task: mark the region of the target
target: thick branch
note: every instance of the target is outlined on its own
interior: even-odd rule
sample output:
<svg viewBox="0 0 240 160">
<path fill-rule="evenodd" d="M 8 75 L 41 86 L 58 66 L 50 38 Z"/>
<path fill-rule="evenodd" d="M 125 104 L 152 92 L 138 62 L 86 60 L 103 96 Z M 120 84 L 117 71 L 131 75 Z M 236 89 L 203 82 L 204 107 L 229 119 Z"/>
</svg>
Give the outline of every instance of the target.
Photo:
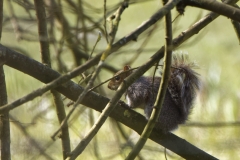
<svg viewBox="0 0 240 160">
<path fill-rule="evenodd" d="M 81 154 L 86 147 L 94 137 L 97 133 L 108 117 L 110 113 L 114 108 L 115 107 L 114 102 L 112 104 L 111 101 L 113 100 L 110 100 L 110 101 L 104 109 L 99 117 L 95 123 L 91 128 L 84 138 L 83 138 L 77 146 L 71 153 L 69 158 L 70 160 L 75 159 L 80 154 Z M 128 5 L 128 0 L 125 0 L 122 4 L 117 11 L 116 16 L 116 21 L 115 21 L 111 32 L 110 39 L 108 46 L 104 53 L 102 54 L 101 59 L 96 70 L 90 80 L 84 91 L 88 91 L 89 88 L 90 90 L 91 85 L 99 73 L 106 58 L 108 56 L 111 49 L 112 44 L 115 38 L 115 36 L 117 32 L 118 27 L 121 15 L 125 9 Z M 119 99 L 116 99 L 115 104 L 120 99 L 122 95 L 121 96 L 120 94 Z M 110 106 L 109 104 L 110 102 Z"/>
<path fill-rule="evenodd" d="M 235 20 L 231 20 L 233 26 L 238 39 L 240 45 L 240 22 L 234 21 Z M 234 7 L 238 8 L 239 10 L 240 8 L 239 6 L 235 4 Z"/>
<path fill-rule="evenodd" d="M 6 64 L 10 66 L 28 74 L 45 83 L 49 82 L 56 78 L 60 76 L 58 73 L 45 66 L 44 66 L 33 60 L 15 52 L 8 49 L 0 45 L 0 57 L 6 60 Z M 194 146 L 178 138 L 172 134 L 162 135 L 159 134 L 154 130 L 150 136 L 150 139 L 164 146 L 183 157 L 190 159 L 215 159 L 208 155 Z M 146 123 L 146 121 L 144 117 L 127 108 L 117 106 L 117 108 L 109 115 L 139 133 L 142 131 L 143 127 Z M 208 24 L 215 19 L 219 15 L 212 13 L 207 16 L 194 25 L 188 30 L 184 32 L 175 39 L 174 40 L 174 48 L 178 46 L 192 36 L 197 33 Z M 82 102 L 83 104 L 101 112 L 103 108 L 109 100 L 97 94 L 93 93 L 89 93 Z M 72 100 L 76 100 L 78 95 L 84 90 L 79 86 L 72 82 L 68 82 L 61 86 L 57 87 L 57 90 Z M 120 47 L 124 45 L 126 41 L 123 41 L 124 39 L 128 41 L 135 36 L 132 34 L 127 37 L 125 37 L 119 41 L 120 46 L 116 43 L 115 49 Z M 151 59 L 157 59 L 162 57 L 163 53 L 163 49 L 160 49 Z M 144 27 L 140 27 L 135 31 L 134 31 L 137 35 L 141 33 L 141 31 L 147 29 L 144 23 Z M 130 114 L 131 119 L 126 116 L 126 112 Z M 92 63 L 97 63 L 99 58 Z M 21 62 L 28 62 L 22 64 Z M 171 142 L 174 141 L 174 143 Z"/>
<path fill-rule="evenodd" d="M 7 65 L 23 72 L 30 75 L 35 78 L 45 83 L 53 80 L 60 76 L 60 74 L 53 70 L 32 59 L 20 54 L 5 47 L 0 44 L 0 57 L 5 60 Z M 188 157 L 197 158 L 195 157 L 197 154 L 199 159 L 204 159 L 211 157 L 211 156 L 207 154 L 203 151 L 192 145 L 186 141 L 170 133 L 165 135 L 161 135 L 154 129 L 149 138 L 162 145 L 183 157 Z M 111 117 L 131 128 L 140 134 L 142 132 L 143 128 L 146 124 L 146 119 L 141 115 L 130 109 L 126 106 L 117 105 L 115 109 L 111 112 L 110 117 Z M 109 100 L 109 99 L 93 92 L 91 92 L 83 99 L 82 104 L 87 106 L 100 112 L 104 109 Z M 55 89 L 70 99 L 74 101 L 76 100 L 83 90 L 83 88 L 70 81 L 61 86 L 60 86 Z M 152 58 L 161 58 L 163 54 L 163 49 L 162 49 Z M 209 159 L 214 159 L 213 157 Z M 189 154 L 189 150 L 191 151 Z"/>
<path fill-rule="evenodd" d="M 42 90 L 36 90 L 36 93 L 32 93 L 26 96 L 22 99 L 20 99 L 2 108 L 1 110 L 7 110 L 12 109 L 34 98 L 41 95 L 47 91 L 55 87 L 60 84 L 61 84 L 74 77 L 78 75 L 92 66 L 96 64 L 99 60 L 102 54 L 102 52 L 95 57 L 90 60 L 81 66 L 76 68 L 75 70 L 70 73 L 67 74 L 62 77 L 59 77 L 59 79 L 52 82 L 46 86 L 42 88 L 40 89 Z M 111 47 L 109 54 L 115 51 L 124 45 L 131 40 L 135 39 L 136 37 L 149 27 L 157 21 L 155 20 L 161 19 L 168 11 L 174 7 L 178 1 L 179 0 L 173 0 L 168 3 L 155 14 L 147 21 L 137 29 L 134 32 L 128 36 L 121 39 Z M 36 75 L 37 77 L 41 77 L 41 75 Z M 20 67 L 15 64 L 16 68 Z M 35 73 L 36 72 L 32 71 L 34 73 L 31 73 L 35 75 Z M 178 41 L 176 44 L 176 47 L 178 42 L 180 44 Z"/>
<path fill-rule="evenodd" d="M 135 159 L 135 158 L 139 153 L 145 144 L 151 133 L 160 114 L 162 106 L 164 101 L 165 95 L 167 89 L 168 81 L 170 74 L 171 63 L 172 55 L 172 28 L 171 11 L 169 11 L 169 12 L 165 17 L 165 43 L 164 60 L 163 73 L 160 85 L 156 99 L 155 104 L 154 102 L 153 110 L 150 117 L 148 122 L 143 131 L 139 139 L 134 147 L 127 157 L 126 160 L 130 160 Z"/>
<path fill-rule="evenodd" d="M 11 156 L 10 141 L 10 130 L 9 117 L 9 113 L 7 112 L 5 113 L 1 113 L 0 116 L 0 131 L 1 149 L 1 160 L 11 160 Z M 0 105 L 2 106 L 6 104 L 7 104 L 7 93 L 5 80 L 5 76 L 4 72 L 3 67 L 4 66 L 0 65 Z M 1 60 L 0 62 L 1 64 Z"/>
<path fill-rule="evenodd" d="M 238 8 L 233 7 L 229 5 L 222 3 L 219 2 L 215 0 L 184 0 L 183 4 L 184 2 L 187 5 L 196 7 L 212 11 L 213 12 L 214 12 L 227 17 L 237 21 L 240 22 L 240 9 Z M 235 0 L 234 3 L 235 3 L 239 0 Z"/>
<path fill-rule="evenodd" d="M 1 160 L 11 160 L 11 156 L 10 139 L 10 128 L 9 117 L 9 113 L 7 112 L 5 113 L 0 114 L 0 137 L 1 143 L 0 141 L 1 153 Z M 3 66 L 4 62 L 3 59 L 0 59 L 0 106 L 2 106 L 8 103 L 7 100 L 7 93 L 5 77 Z M 2 31 L 3 11 L 3 0 L 0 0 L 0 39 L 1 41 Z"/>
</svg>

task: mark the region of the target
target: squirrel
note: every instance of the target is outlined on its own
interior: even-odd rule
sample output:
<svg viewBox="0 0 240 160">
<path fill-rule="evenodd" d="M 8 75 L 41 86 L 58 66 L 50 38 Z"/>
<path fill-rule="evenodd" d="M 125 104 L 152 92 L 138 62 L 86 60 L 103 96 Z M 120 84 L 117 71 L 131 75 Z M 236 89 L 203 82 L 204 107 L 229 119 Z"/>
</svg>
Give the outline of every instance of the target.
<svg viewBox="0 0 240 160">
<path fill-rule="evenodd" d="M 196 93 L 200 86 L 200 81 L 197 74 L 194 70 L 197 64 L 188 62 L 188 58 L 187 55 L 181 55 L 173 54 L 169 81 L 168 86 L 162 108 L 158 119 L 155 125 L 155 127 L 165 133 L 173 130 L 177 128 L 179 124 L 184 124 L 187 120 L 190 113 L 192 109 L 193 102 L 196 96 Z M 141 76 L 132 84 L 128 87 L 125 94 L 127 101 L 128 106 L 131 108 L 140 108 L 144 109 L 145 116 L 148 120 L 151 114 L 158 90 L 160 85 L 161 77 L 155 77 L 153 82 L 153 77 L 149 77 Z M 131 67 L 127 64 L 123 69 L 117 72 L 108 84 L 108 88 L 112 90 L 116 90 L 124 80 L 127 77 L 132 73 Z"/>
</svg>

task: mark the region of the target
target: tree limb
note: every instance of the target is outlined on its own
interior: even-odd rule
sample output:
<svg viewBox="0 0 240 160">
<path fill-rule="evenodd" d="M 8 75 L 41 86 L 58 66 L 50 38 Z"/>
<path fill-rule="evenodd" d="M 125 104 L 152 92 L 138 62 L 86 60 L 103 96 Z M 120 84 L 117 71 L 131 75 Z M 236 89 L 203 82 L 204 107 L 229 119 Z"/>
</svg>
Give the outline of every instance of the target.
<svg viewBox="0 0 240 160">
<path fill-rule="evenodd" d="M 162 78 L 160 84 L 158 92 L 155 103 L 154 102 L 153 110 L 147 124 L 144 129 L 139 139 L 134 147 L 127 157 L 126 160 L 131 160 L 136 158 L 136 157 L 142 149 L 150 135 L 160 114 L 162 106 L 164 101 L 166 90 L 167 90 L 168 82 L 170 76 L 170 72 L 172 55 L 172 26 L 171 11 L 169 11 L 169 12 L 165 17 L 165 21 L 164 26 L 165 24 L 165 41 L 164 62 Z M 164 4 L 168 1 L 163 0 L 163 4 Z"/>
<path fill-rule="evenodd" d="M 55 79 L 60 76 L 58 73 L 43 65 L 14 51 L 8 49 L 0 44 L 0 57 L 6 61 L 6 65 L 8 65 L 30 75 L 43 82 L 47 83 Z M 150 136 L 150 140 L 151 139 L 160 144 L 161 144 L 176 153 L 185 158 L 192 159 L 210 159 L 215 159 L 201 150 L 200 150 L 194 146 L 170 133 L 166 135 L 160 135 L 155 129 Z M 110 116 L 114 118 L 129 127 L 135 130 L 136 132 L 141 133 L 143 126 L 147 123 L 144 117 L 129 109 L 130 108 L 125 108 L 118 105 L 116 109 L 112 112 Z M 192 36 L 200 31 L 204 27 L 216 18 L 218 15 L 214 13 L 211 13 L 197 23 L 192 26 L 189 30 L 185 31 L 174 40 L 174 48 L 175 48 Z M 101 111 L 106 104 L 109 100 L 91 91 L 85 98 L 82 103 L 96 110 Z M 57 87 L 56 89 L 63 94 L 72 100 L 76 100 L 78 95 L 82 92 L 83 88 L 70 81 L 61 86 Z M 153 59 L 157 58 L 161 58 L 163 54 L 163 47 L 151 58 Z M 127 39 L 128 40 L 135 36 L 132 33 Z M 116 48 L 120 47 L 126 43 L 123 43 L 119 46 L 116 45 Z M 137 33 L 141 32 L 141 30 L 136 30 Z M 28 62 L 23 64 L 20 62 Z M 131 115 L 130 118 L 126 115 Z M 96 61 L 92 63 L 98 63 Z"/>
<path fill-rule="evenodd" d="M 29 75 L 45 83 L 53 80 L 60 76 L 60 74 L 46 66 L 32 59 L 20 54 L 5 47 L 0 44 L 0 57 L 5 60 L 5 64 Z M 173 134 L 169 133 L 165 135 L 158 133 L 158 131 L 154 129 L 149 138 L 157 143 L 162 145 L 176 153 L 181 156 L 187 158 L 196 158 L 196 154 L 199 159 L 216 159 L 184 140 L 178 137 Z M 143 128 L 146 124 L 146 120 L 144 116 L 130 109 L 126 106 L 117 105 L 110 115 L 113 118 L 131 128 L 140 134 L 142 132 Z M 109 99 L 98 94 L 93 92 L 89 92 L 85 97 L 82 102 L 82 104 L 100 112 L 101 112 L 109 101 Z M 57 92 L 58 91 L 70 99 L 74 101 L 76 100 L 83 90 L 83 88 L 72 81 L 68 81 L 63 85 L 56 88 Z M 163 57 L 162 56 L 163 49 L 157 53 L 157 58 Z"/>
<path fill-rule="evenodd" d="M 51 63 L 49 47 L 49 41 L 48 34 L 46 17 L 46 13 L 43 0 L 34 0 L 35 7 L 36 11 L 37 21 L 38 19 L 38 30 L 39 36 L 40 48 L 42 63 L 49 66 L 51 69 Z M 65 119 L 66 115 L 63 102 L 61 98 L 61 94 L 55 90 L 51 90 L 51 91 L 56 109 L 56 114 L 58 118 L 59 124 Z M 68 127 L 66 124 L 65 127 L 61 129 L 61 136 L 62 149 L 63 159 L 66 159 L 67 155 L 71 150 L 70 145 L 70 139 L 69 134 Z"/>
<path fill-rule="evenodd" d="M 183 0 L 183 4 L 184 3 L 187 5 L 196 7 L 208 10 L 219 14 L 227 17 L 237 21 L 240 22 L 240 9 L 223 3 L 221 3 L 215 0 Z M 239 0 L 235 0 L 234 3 L 235 3 Z"/>
<path fill-rule="evenodd" d="M 5 112 L 7 113 L 1 113 L 0 116 L 0 137 L 1 143 L 0 141 L 1 155 L 1 160 L 10 160 L 11 158 L 11 152 L 10 141 L 11 143 L 10 136 L 10 129 L 9 116 L 9 112 Z M 6 87 L 6 83 L 4 69 L 3 67 L 4 61 L 3 59 L 0 59 L 0 106 L 2 106 L 8 103 L 7 91 Z M 3 0 L 0 0 L 0 41 L 2 36 L 3 12 Z"/>
</svg>

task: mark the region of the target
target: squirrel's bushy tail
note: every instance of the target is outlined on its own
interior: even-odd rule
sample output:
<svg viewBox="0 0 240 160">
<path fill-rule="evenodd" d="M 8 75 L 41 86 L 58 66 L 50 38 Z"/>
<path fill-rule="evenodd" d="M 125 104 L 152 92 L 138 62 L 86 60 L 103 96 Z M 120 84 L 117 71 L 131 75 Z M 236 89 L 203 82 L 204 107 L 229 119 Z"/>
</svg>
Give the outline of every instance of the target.
<svg viewBox="0 0 240 160">
<path fill-rule="evenodd" d="M 176 104 L 180 105 L 181 107 L 179 108 L 186 120 L 188 115 L 191 109 L 191 107 L 196 95 L 196 92 L 199 88 L 200 84 L 198 76 L 198 74 L 192 69 L 197 67 L 195 63 L 191 62 L 188 61 L 188 56 L 185 54 L 174 54 L 173 56 L 172 63 L 171 76 L 169 82 L 168 89 L 172 97 Z"/>
</svg>

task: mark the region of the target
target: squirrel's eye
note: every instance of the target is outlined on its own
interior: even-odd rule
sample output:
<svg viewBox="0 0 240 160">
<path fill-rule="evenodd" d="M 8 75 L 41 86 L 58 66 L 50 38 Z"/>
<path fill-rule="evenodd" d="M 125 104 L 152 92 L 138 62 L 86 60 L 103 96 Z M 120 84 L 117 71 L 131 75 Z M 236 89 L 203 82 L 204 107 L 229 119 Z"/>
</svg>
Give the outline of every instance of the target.
<svg viewBox="0 0 240 160">
<path fill-rule="evenodd" d="M 120 79 L 120 76 L 116 76 L 115 79 L 117 81 L 121 80 Z"/>
</svg>

